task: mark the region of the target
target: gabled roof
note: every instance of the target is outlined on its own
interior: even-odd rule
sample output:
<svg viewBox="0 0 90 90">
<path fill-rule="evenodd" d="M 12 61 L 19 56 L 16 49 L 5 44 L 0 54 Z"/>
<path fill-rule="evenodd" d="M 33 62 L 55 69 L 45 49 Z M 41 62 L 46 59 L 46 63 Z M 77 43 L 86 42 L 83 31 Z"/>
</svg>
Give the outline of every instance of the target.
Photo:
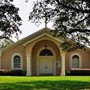
<svg viewBox="0 0 90 90">
<path fill-rule="evenodd" d="M 7 51 L 7 50 L 16 46 L 20 44 L 24 46 L 34 40 L 38 38 L 37 37 L 39 38 L 43 36 L 44 35 L 50 36 L 49 37 L 54 39 L 55 40 L 60 41 L 58 42 L 63 42 L 63 39 L 61 38 L 53 38 L 51 32 L 50 32 L 52 29 L 45 27 L 46 28 L 41 28 L 43 29 L 39 30 L 36 32 L 27 36 L 28 37 L 25 37 L 22 39 L 18 41 L 11 45 L 10 45 L 6 48 L 2 50 L 2 52 Z M 86 50 L 88 50 L 90 53 L 90 48 L 86 47 L 85 46 Z"/>
<path fill-rule="evenodd" d="M 34 33 L 29 35 L 26 37 L 18 41 L 4 49 L 1 51 L 5 51 L 9 49 L 10 48 L 12 48 L 18 45 L 19 44 L 25 45 L 31 41 L 35 38 L 39 36 L 40 37 L 46 34 L 47 36 L 48 34 L 48 36 L 53 38 L 50 31 L 52 30 L 52 29 L 45 27 L 46 28 L 42 28 L 42 29 L 37 31 L 37 32 Z M 58 40 L 59 42 L 59 39 L 55 39 Z"/>
<path fill-rule="evenodd" d="M 44 36 L 48 36 L 50 38 L 59 42 L 63 42 L 57 38 L 55 38 L 52 36 L 46 33 L 44 33 L 40 35 L 39 36 L 34 38 L 35 39 L 29 40 L 29 41 L 24 43 L 23 46 L 25 46 L 30 43 L 33 42 L 33 41 L 38 39 Z"/>
</svg>

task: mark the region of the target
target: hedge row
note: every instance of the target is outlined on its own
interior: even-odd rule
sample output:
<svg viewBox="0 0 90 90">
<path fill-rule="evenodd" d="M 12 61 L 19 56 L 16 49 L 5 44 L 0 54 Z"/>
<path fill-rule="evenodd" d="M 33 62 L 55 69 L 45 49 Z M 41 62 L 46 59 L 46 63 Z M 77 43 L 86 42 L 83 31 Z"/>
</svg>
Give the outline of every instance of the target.
<svg viewBox="0 0 90 90">
<path fill-rule="evenodd" d="M 1 69 L 0 72 L 0 76 L 3 76 L 1 75 L 6 76 L 25 76 L 26 75 L 26 71 L 20 70 L 7 70 Z"/>
<path fill-rule="evenodd" d="M 66 75 L 69 76 L 90 76 L 90 69 L 88 70 L 74 70 L 66 71 Z"/>
</svg>

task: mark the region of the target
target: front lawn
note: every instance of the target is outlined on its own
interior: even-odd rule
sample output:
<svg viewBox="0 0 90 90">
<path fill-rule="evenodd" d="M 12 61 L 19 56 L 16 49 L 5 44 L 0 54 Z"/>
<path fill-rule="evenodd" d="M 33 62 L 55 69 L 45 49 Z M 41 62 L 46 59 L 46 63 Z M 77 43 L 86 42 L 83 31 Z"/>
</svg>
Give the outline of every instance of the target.
<svg viewBox="0 0 90 90">
<path fill-rule="evenodd" d="M 0 76 L 0 90 L 90 90 L 90 76 L 64 76 L 66 77 L 60 76 L 46 76 L 48 77 L 44 76 L 40 77 L 41 76 L 35 77 L 28 77 L 24 76 L 26 77 L 23 77 L 19 76 L 21 77 L 11 76 Z"/>
</svg>

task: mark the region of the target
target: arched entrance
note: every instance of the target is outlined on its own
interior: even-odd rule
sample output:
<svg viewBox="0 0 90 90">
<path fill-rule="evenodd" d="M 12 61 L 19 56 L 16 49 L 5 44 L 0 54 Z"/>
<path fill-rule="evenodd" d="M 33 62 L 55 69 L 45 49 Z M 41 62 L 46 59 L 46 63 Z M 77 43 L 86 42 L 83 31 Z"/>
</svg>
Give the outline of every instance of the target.
<svg viewBox="0 0 90 90">
<path fill-rule="evenodd" d="M 57 45 L 52 41 L 48 40 L 42 40 L 38 42 L 34 45 L 33 46 L 32 51 L 31 55 L 32 53 L 32 75 L 60 75 L 60 67 L 57 68 L 56 65 L 57 60 L 59 62 L 60 62 L 60 58 L 61 58 L 59 49 Z M 48 65 L 48 68 L 47 67 L 47 64 L 46 67 L 45 66 L 45 64 L 42 63 L 48 63 L 49 67 Z M 46 69 L 45 68 L 47 68 L 47 70 L 47 71 L 45 71 Z"/>
<path fill-rule="evenodd" d="M 38 68 L 37 72 L 38 70 L 37 74 L 40 75 L 55 75 L 55 58 L 54 51 L 50 48 L 46 49 L 43 49 L 39 50 L 38 55 L 37 65 L 38 63 L 37 67 L 38 65 L 37 70 Z"/>
</svg>

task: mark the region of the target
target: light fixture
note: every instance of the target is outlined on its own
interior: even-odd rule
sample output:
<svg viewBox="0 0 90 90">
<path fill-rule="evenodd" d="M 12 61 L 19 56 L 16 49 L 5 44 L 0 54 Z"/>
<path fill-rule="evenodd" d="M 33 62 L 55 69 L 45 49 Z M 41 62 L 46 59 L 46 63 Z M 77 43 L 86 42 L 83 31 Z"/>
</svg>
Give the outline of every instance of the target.
<svg viewBox="0 0 90 90">
<path fill-rule="evenodd" d="M 45 40 L 45 56 L 49 55 L 48 54 L 47 49 L 47 45 Z"/>
</svg>

